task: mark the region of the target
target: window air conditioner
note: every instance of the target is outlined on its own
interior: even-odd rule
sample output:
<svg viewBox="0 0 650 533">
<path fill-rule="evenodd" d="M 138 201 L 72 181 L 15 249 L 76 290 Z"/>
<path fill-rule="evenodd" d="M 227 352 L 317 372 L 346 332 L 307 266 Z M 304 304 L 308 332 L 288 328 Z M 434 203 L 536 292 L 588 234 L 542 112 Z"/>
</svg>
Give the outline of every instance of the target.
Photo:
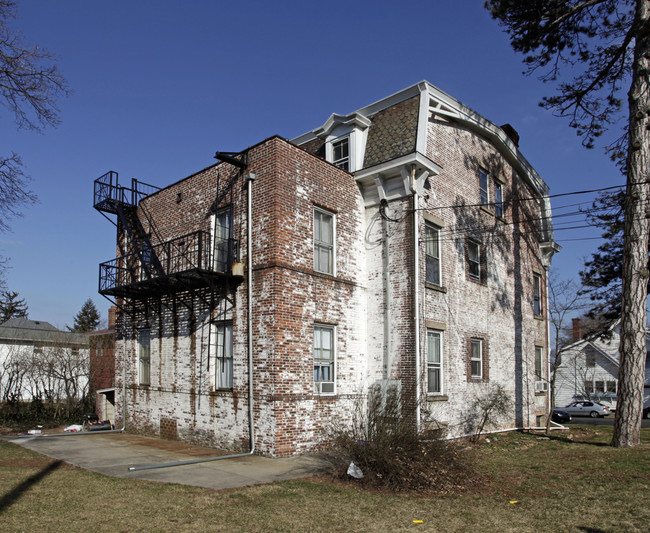
<svg viewBox="0 0 650 533">
<path fill-rule="evenodd" d="M 320 394 L 333 394 L 335 391 L 335 386 L 334 382 L 317 382 L 316 385 L 317 393 Z"/>
<path fill-rule="evenodd" d="M 535 383 L 535 392 L 544 392 L 548 391 L 548 382 L 544 381 L 538 381 L 536 382 Z"/>
</svg>

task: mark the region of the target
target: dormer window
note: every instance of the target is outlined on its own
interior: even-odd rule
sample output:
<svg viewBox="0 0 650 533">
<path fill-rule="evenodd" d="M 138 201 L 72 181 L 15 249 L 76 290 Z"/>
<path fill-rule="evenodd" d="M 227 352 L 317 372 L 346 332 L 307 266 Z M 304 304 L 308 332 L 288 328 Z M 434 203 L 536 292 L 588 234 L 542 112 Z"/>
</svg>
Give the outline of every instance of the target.
<svg viewBox="0 0 650 533">
<path fill-rule="evenodd" d="M 350 138 L 346 137 L 333 142 L 332 143 L 332 163 L 337 166 L 345 170 L 349 170 L 349 139 Z"/>
</svg>

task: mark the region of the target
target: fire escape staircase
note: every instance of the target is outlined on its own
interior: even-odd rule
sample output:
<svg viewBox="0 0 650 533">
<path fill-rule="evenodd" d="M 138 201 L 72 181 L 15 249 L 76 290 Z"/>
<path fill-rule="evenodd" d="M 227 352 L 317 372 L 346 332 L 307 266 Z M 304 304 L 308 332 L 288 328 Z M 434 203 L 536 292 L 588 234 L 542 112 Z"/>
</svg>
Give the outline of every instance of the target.
<svg viewBox="0 0 650 533">
<path fill-rule="evenodd" d="M 153 245 L 151 241 L 151 234 L 146 231 L 138 214 L 138 206 L 141 200 L 159 189 L 133 179 L 130 189 L 119 185 L 117 172 L 111 171 L 94 181 L 94 208 L 104 215 L 116 215 L 123 228 L 128 239 L 127 254 L 100 264 L 99 293 L 105 296 L 140 299 L 196 289 L 240 280 L 243 274 L 232 267 L 238 261 L 238 242 L 233 239 L 226 239 L 215 247 L 218 257 L 213 257 L 211 233 L 201 230 Z"/>
</svg>

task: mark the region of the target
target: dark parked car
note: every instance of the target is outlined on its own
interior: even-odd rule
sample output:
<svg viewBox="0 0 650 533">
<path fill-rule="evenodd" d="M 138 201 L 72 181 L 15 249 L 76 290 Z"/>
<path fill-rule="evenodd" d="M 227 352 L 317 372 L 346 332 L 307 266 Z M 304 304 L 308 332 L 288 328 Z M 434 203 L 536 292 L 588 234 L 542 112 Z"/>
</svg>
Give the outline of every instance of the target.
<svg viewBox="0 0 650 533">
<path fill-rule="evenodd" d="M 643 418 L 650 419 L 650 406 L 643 408 Z"/>
<path fill-rule="evenodd" d="M 597 402 L 585 400 L 586 401 L 576 401 L 560 409 L 573 416 L 589 416 L 593 418 L 604 417 L 611 414 L 608 407 Z"/>
<path fill-rule="evenodd" d="M 567 412 L 560 409 L 554 409 L 551 419 L 554 422 L 562 424 L 571 421 L 571 416 Z"/>
</svg>

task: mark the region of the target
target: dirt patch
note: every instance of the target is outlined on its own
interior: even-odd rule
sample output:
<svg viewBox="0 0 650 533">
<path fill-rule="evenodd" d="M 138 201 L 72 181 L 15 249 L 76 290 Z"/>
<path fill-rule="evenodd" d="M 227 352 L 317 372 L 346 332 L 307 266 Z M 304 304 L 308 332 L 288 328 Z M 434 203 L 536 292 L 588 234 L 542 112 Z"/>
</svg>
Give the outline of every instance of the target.
<svg viewBox="0 0 650 533">
<path fill-rule="evenodd" d="M 190 444 L 180 441 L 166 440 L 153 437 L 148 437 L 134 434 L 124 433 L 119 434 L 114 434 L 115 440 L 119 440 L 136 445 L 149 447 L 196 457 L 207 457 L 227 455 L 231 453 L 220 449 L 202 447 Z"/>
</svg>

